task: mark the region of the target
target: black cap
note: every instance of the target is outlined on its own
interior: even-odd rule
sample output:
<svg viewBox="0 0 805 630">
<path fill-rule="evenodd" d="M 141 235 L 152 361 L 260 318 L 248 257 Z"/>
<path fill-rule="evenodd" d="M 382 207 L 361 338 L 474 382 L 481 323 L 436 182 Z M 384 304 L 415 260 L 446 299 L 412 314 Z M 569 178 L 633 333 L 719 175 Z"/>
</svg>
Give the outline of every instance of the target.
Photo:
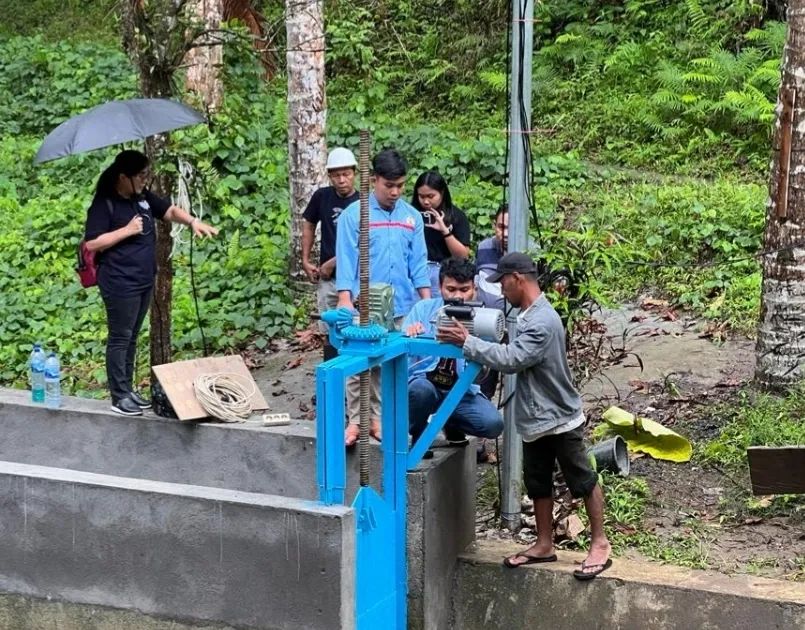
<svg viewBox="0 0 805 630">
<path fill-rule="evenodd" d="M 531 257 L 524 253 L 516 252 L 505 254 L 499 261 L 495 272 L 494 272 L 485 279 L 489 282 L 495 283 L 500 282 L 503 276 L 514 273 L 527 274 L 534 274 L 538 272 L 537 267 Z"/>
</svg>

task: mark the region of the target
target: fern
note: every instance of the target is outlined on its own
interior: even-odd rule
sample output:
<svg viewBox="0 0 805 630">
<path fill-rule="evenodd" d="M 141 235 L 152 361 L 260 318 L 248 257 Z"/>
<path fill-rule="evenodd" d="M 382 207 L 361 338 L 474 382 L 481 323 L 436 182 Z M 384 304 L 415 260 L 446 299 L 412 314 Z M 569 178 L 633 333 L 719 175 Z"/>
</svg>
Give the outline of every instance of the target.
<svg viewBox="0 0 805 630">
<path fill-rule="evenodd" d="M 682 79 L 687 83 L 699 83 L 703 84 L 714 83 L 718 83 L 722 81 L 722 78 L 713 74 L 707 74 L 699 72 L 689 72 L 682 75 Z"/>
<path fill-rule="evenodd" d="M 494 92 L 499 94 L 503 94 L 506 92 L 507 80 L 506 74 L 502 72 L 490 71 L 479 72 L 478 77 L 482 84 L 489 88 Z"/>
<path fill-rule="evenodd" d="M 643 53 L 644 49 L 643 45 L 631 41 L 620 45 L 604 60 L 603 64 L 605 71 L 629 71 L 637 65 L 643 62 Z"/>
<path fill-rule="evenodd" d="M 685 86 L 684 74 L 682 70 L 670 62 L 665 61 L 661 61 L 655 76 L 656 80 L 662 88 L 675 91 L 682 91 Z"/>
<path fill-rule="evenodd" d="M 770 21 L 765 23 L 763 28 L 750 30 L 744 37 L 746 41 L 752 42 L 756 46 L 762 50 L 769 56 L 781 58 L 787 35 L 787 27 L 785 23 Z"/>
<path fill-rule="evenodd" d="M 232 235 L 227 246 L 227 261 L 231 264 L 235 265 L 240 249 L 240 232 L 237 228 Z"/>
<path fill-rule="evenodd" d="M 685 0 L 692 33 L 698 37 L 702 37 L 708 33 L 711 19 L 704 11 L 701 6 L 699 0 Z"/>
<path fill-rule="evenodd" d="M 775 115 L 775 103 L 770 102 L 764 93 L 753 86 L 747 85 L 743 91 L 730 91 L 725 94 L 724 101 L 732 110 L 740 121 L 745 122 L 751 122 L 770 123 L 774 121 Z"/>
</svg>

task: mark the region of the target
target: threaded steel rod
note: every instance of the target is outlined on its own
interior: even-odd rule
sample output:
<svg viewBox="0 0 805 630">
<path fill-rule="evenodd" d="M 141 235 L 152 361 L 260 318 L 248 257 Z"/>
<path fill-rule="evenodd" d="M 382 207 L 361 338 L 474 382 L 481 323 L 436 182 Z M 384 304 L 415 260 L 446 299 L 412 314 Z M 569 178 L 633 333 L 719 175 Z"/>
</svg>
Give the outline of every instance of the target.
<svg viewBox="0 0 805 630">
<path fill-rule="evenodd" d="M 359 263 L 360 295 L 359 304 L 360 326 L 369 326 L 369 231 L 370 227 L 369 214 L 369 167 L 370 135 L 368 130 L 363 128 L 360 132 L 360 155 L 359 159 L 360 175 L 360 213 L 359 236 Z M 369 486 L 369 442 L 370 420 L 370 381 L 371 375 L 368 370 L 360 374 L 360 416 L 359 459 L 360 485 L 364 487 Z"/>
</svg>

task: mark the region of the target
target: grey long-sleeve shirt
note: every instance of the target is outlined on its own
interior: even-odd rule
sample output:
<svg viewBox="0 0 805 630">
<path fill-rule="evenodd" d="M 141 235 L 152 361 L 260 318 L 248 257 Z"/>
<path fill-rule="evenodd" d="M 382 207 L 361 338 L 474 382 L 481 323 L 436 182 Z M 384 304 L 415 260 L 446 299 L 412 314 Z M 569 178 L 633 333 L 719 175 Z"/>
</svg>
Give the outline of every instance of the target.
<svg viewBox="0 0 805 630">
<path fill-rule="evenodd" d="M 514 412 L 518 434 L 527 437 L 548 431 L 577 418 L 582 411 L 582 401 L 573 384 L 565 350 L 565 334 L 561 319 L 545 296 L 541 295 L 531 306 L 518 316 L 516 337 L 509 345 L 491 343 L 472 336 L 465 341 L 464 350 L 465 357 L 506 374 L 518 374 L 514 399 Z"/>
</svg>

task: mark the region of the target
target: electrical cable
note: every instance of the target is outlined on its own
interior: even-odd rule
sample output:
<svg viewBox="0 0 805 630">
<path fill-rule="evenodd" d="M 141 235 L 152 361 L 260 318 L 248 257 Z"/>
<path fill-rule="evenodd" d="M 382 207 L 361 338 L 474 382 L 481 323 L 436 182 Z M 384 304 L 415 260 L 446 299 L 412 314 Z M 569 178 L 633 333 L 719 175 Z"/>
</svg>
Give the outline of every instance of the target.
<svg viewBox="0 0 805 630">
<path fill-rule="evenodd" d="M 189 262 L 191 286 L 193 295 L 197 321 L 202 341 L 204 356 L 205 358 L 209 356 L 209 353 L 204 329 L 201 320 L 198 299 L 198 294 L 195 282 L 195 277 L 193 259 L 193 244 L 195 239 L 195 235 L 191 235 L 189 246 Z"/>
<path fill-rule="evenodd" d="M 244 421 L 250 417 L 253 409 L 253 400 L 257 390 L 254 381 L 238 374 L 202 374 L 194 380 L 193 385 L 196 397 L 202 407 L 208 415 L 228 423 Z"/>
</svg>

